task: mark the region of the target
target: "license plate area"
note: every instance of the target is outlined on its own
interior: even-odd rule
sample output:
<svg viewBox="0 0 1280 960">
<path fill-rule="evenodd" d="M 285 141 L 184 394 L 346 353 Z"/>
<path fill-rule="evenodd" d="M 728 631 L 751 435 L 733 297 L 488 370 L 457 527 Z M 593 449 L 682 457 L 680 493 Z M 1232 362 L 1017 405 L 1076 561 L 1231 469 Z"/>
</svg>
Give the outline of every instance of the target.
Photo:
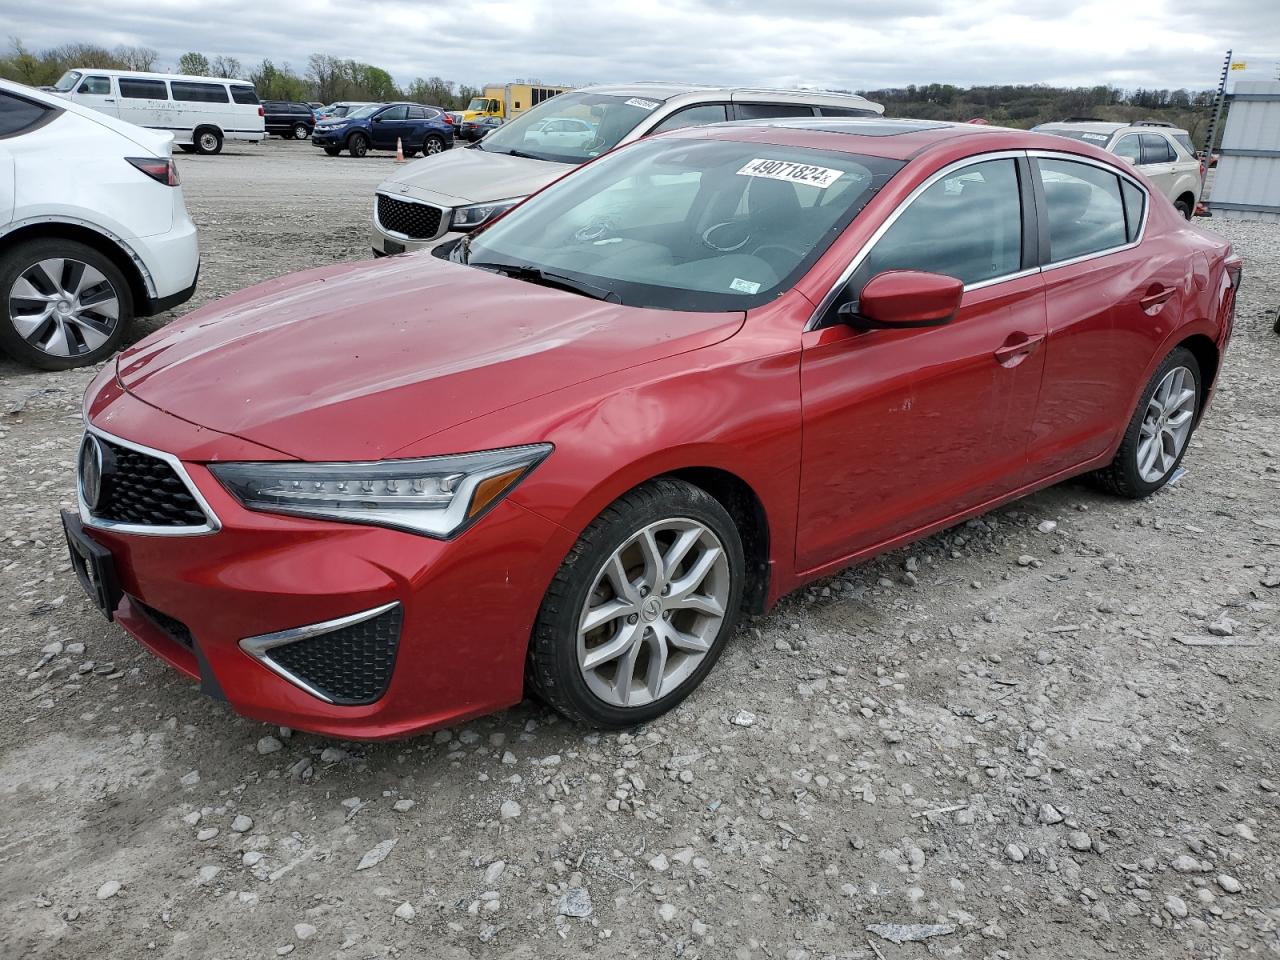
<svg viewBox="0 0 1280 960">
<path fill-rule="evenodd" d="M 76 576 L 85 592 L 102 614 L 110 621 L 121 599 L 121 594 L 113 558 L 109 550 L 87 536 L 78 515 L 69 511 L 63 511 L 61 516 L 71 564 Z"/>
<path fill-rule="evenodd" d="M 389 239 L 384 239 L 383 243 L 384 247 L 384 252 L 389 255 L 399 254 L 405 252 L 405 245 L 397 241 Z"/>
</svg>

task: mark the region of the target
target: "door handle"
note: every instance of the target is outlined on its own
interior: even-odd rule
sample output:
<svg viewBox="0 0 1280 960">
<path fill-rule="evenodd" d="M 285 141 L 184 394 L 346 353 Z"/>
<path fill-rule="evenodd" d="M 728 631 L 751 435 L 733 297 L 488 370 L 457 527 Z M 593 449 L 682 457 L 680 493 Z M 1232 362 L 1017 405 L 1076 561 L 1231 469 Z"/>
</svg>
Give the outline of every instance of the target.
<svg viewBox="0 0 1280 960">
<path fill-rule="evenodd" d="M 114 98 L 104 98 L 103 102 L 107 103 L 111 103 L 115 102 Z"/>
<path fill-rule="evenodd" d="M 994 351 L 994 357 L 998 363 L 1010 367 L 1015 366 L 1038 349 L 1045 339 L 1043 334 L 1032 335 L 1014 334 L 1023 338 L 1014 343 L 1007 343 Z"/>
<path fill-rule="evenodd" d="M 1139 301 L 1141 308 L 1148 313 L 1153 313 L 1176 294 L 1176 287 L 1153 287 Z"/>
</svg>

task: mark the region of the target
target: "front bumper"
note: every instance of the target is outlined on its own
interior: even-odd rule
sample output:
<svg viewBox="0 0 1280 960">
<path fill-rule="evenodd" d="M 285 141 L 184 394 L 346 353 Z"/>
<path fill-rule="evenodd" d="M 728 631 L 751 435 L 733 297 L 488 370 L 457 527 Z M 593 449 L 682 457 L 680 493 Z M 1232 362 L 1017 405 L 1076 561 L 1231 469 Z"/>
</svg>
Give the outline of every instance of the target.
<svg viewBox="0 0 1280 960">
<path fill-rule="evenodd" d="M 409 238 L 402 235 L 385 231 L 377 224 L 376 217 L 371 232 L 371 245 L 374 256 L 385 256 L 422 250 L 434 250 L 458 240 L 466 234 L 459 232 L 448 232 L 434 239 L 422 241 Z"/>
<path fill-rule="evenodd" d="M 318 128 L 314 128 L 310 139 L 314 145 L 322 147 L 337 147 L 344 144 L 348 132 L 344 127 L 336 131 L 322 130 Z"/>
<path fill-rule="evenodd" d="M 455 723 L 514 704 L 521 699 L 526 645 L 546 586 L 572 542 L 568 532 L 509 501 L 502 501 L 486 518 L 451 543 L 388 529 L 264 514 L 246 510 L 220 486 L 201 461 L 251 457 L 280 460 L 280 454 L 246 448 L 244 441 L 202 430 L 154 409 L 111 385 L 91 409 L 91 423 L 118 438 L 173 452 L 217 519 L 214 531 L 192 536 L 161 536 L 101 528 L 82 506 L 85 534 L 111 552 L 122 598 L 114 612 L 116 622 L 156 654 L 249 718 L 343 738 L 387 739 Z M 316 692 L 263 657 L 261 640 L 399 605 L 398 639 L 386 691 L 371 703 L 343 704 Z"/>
</svg>

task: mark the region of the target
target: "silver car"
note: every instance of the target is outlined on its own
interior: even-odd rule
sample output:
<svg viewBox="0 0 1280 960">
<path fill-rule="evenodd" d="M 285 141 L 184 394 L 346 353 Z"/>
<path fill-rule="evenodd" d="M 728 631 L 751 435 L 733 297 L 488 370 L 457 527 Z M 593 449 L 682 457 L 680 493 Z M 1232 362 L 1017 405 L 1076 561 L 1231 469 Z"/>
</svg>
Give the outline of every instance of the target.
<svg viewBox="0 0 1280 960">
<path fill-rule="evenodd" d="M 881 116 L 884 107 L 855 95 L 799 90 L 776 90 L 650 83 L 590 87 L 558 95 L 515 117 L 469 149 L 453 150 L 408 164 L 376 188 L 371 241 L 376 256 L 442 246 L 473 230 L 576 167 L 617 146 L 655 133 L 718 122 L 798 116 Z"/>
</svg>

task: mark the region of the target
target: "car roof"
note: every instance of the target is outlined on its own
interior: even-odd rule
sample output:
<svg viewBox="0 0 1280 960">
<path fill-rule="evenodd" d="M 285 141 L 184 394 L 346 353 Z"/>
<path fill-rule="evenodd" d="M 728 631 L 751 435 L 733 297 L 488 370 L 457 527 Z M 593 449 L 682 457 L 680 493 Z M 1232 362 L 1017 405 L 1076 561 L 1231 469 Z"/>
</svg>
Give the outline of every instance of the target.
<svg viewBox="0 0 1280 960">
<path fill-rule="evenodd" d="M 1056 121 L 1037 125 L 1034 130 L 1041 131 L 1067 130 L 1111 135 L 1122 130 L 1132 130 L 1146 132 L 1165 132 L 1171 134 L 1187 134 L 1186 130 L 1170 124 L 1138 121 L 1130 123 L 1098 121 Z"/>
<path fill-rule="evenodd" d="M 570 92 L 587 92 L 619 96 L 634 96 L 648 99 L 669 100 L 678 96 L 697 94 L 708 96 L 738 97 L 754 95 L 792 99 L 799 97 L 812 98 L 816 101 L 830 99 L 831 103 L 842 102 L 868 103 L 868 99 L 852 93 L 794 88 L 774 88 L 747 86 L 733 86 L 653 81 L 638 81 L 624 84 L 604 84 L 580 88 Z"/>
<path fill-rule="evenodd" d="M 83 74 L 129 78 L 163 80 L 174 80 L 196 82 L 227 83 L 253 87 L 252 81 L 231 78 L 176 74 L 156 72 L 98 68 L 75 66 L 68 69 Z"/>
<path fill-rule="evenodd" d="M 799 117 L 730 122 L 686 128 L 661 135 L 665 138 L 711 138 L 796 146 L 907 161 L 923 153 L 945 145 L 956 146 L 972 145 L 974 153 L 1004 150 L 1051 150 L 1058 153 L 1073 152 L 1114 160 L 1111 156 L 1091 145 L 1053 135 L 997 126 L 924 120 L 871 117 Z"/>
</svg>

